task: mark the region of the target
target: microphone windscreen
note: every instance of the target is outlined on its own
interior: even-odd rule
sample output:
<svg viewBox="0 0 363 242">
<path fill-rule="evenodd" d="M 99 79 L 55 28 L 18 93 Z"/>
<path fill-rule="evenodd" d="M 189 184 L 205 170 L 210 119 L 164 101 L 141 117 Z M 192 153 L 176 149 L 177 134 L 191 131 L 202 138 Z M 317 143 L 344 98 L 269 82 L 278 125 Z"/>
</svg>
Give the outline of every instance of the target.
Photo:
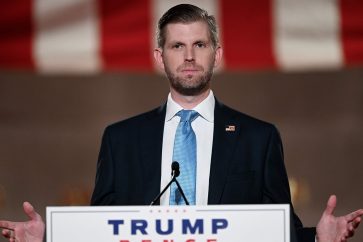
<svg viewBox="0 0 363 242">
<path fill-rule="evenodd" d="M 179 163 L 177 161 L 173 161 L 171 166 L 173 173 L 174 171 L 175 177 L 178 177 L 180 173 L 179 167 Z"/>
</svg>

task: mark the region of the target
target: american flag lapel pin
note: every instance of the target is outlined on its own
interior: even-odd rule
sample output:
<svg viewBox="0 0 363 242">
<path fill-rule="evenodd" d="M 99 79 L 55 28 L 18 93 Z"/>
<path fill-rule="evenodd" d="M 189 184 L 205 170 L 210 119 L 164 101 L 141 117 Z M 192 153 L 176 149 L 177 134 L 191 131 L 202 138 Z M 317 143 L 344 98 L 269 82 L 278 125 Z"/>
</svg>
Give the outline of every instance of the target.
<svg viewBox="0 0 363 242">
<path fill-rule="evenodd" d="M 234 132 L 235 130 L 235 126 L 233 125 L 226 125 L 225 131 L 228 132 Z"/>
</svg>

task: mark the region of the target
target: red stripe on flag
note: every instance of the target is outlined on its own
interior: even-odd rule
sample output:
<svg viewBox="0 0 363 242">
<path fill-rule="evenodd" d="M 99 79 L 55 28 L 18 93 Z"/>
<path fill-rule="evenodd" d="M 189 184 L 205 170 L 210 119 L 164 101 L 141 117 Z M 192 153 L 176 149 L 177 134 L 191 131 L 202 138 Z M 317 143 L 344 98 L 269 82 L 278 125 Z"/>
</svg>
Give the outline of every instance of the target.
<svg viewBox="0 0 363 242">
<path fill-rule="evenodd" d="M 0 68 L 32 68 L 34 65 L 32 57 L 32 42 L 33 30 L 32 7 L 32 0 L 24 0 L 22 1 L 2 1 L 0 9 Z"/>
<path fill-rule="evenodd" d="M 340 3 L 342 35 L 343 53 L 344 53 L 345 63 L 349 65 L 362 64 L 363 62 L 363 8 L 363 2 L 360 0 L 341 0 Z"/>
<path fill-rule="evenodd" d="M 110 70 L 152 70 L 153 68 L 151 57 L 152 57 L 151 46 L 151 6 L 150 0 L 106 0 L 99 0 L 101 29 L 101 52 L 103 64 L 103 69 Z"/>
<path fill-rule="evenodd" d="M 225 65 L 227 69 L 248 69 L 267 68 L 276 67 L 273 51 L 272 11 L 271 0 L 265 0 L 255 1 L 247 0 L 232 0 L 228 1 L 220 1 L 222 30 L 225 59 Z"/>
</svg>

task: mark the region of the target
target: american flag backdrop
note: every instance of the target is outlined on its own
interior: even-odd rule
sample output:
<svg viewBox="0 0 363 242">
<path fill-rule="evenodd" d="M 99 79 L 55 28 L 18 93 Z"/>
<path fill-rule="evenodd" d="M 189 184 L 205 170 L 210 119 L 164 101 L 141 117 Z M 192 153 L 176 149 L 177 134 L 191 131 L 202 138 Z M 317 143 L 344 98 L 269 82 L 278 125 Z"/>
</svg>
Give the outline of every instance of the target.
<svg viewBox="0 0 363 242">
<path fill-rule="evenodd" d="M 220 36 L 224 51 L 223 70 L 255 70 L 276 69 L 289 71 L 300 70 L 331 69 L 363 65 L 363 0 L 202 0 L 186 1 L 164 0 L 1 0 L 0 11 L 0 69 L 23 69 L 46 73 L 91 73 L 114 70 L 127 71 L 155 71 L 152 56 L 152 49 L 156 46 L 154 38 L 157 20 L 168 8 L 180 3 L 192 3 L 207 10 L 216 17 L 220 27 Z"/>
</svg>

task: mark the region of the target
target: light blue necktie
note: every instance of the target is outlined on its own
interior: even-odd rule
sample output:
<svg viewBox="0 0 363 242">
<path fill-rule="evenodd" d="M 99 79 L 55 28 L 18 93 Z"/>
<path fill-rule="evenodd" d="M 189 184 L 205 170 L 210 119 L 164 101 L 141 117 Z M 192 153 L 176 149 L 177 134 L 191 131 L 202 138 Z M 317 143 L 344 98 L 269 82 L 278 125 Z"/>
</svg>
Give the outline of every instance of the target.
<svg viewBox="0 0 363 242">
<path fill-rule="evenodd" d="M 199 116 L 198 112 L 191 110 L 181 110 L 175 115 L 180 116 L 180 121 L 176 131 L 174 143 L 173 156 L 173 161 L 177 161 L 180 166 L 180 175 L 177 179 L 190 205 L 195 205 L 196 179 L 196 137 L 194 132 L 190 124 Z M 175 183 L 174 182 L 171 186 L 170 200 L 169 205 L 184 205 L 185 202 L 182 196 Z"/>
</svg>

